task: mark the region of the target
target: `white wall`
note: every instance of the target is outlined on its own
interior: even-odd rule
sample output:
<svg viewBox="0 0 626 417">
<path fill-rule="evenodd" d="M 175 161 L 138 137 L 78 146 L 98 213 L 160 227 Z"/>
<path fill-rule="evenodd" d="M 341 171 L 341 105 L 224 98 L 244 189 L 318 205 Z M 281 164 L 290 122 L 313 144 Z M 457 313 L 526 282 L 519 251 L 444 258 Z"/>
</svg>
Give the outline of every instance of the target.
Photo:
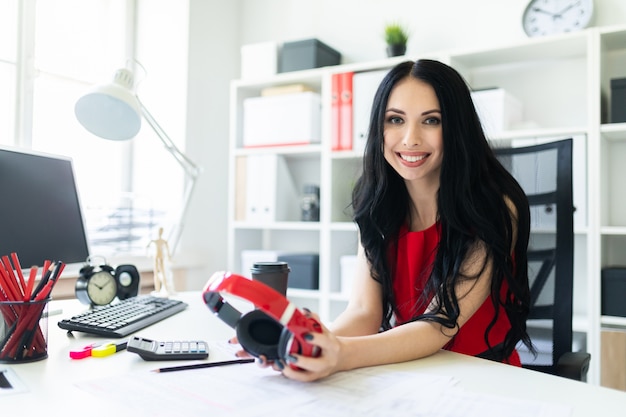
<svg viewBox="0 0 626 417">
<path fill-rule="evenodd" d="M 521 16 L 529 0 L 228 0 L 190 0 L 189 82 L 187 148 L 206 167 L 193 201 L 183 240 L 183 247 L 195 250 L 202 259 L 202 266 L 191 278 L 195 286 L 202 286 L 211 272 L 226 267 L 226 188 L 228 124 L 229 81 L 240 77 L 240 45 L 266 41 L 281 42 L 316 37 L 341 52 L 344 63 L 385 59 L 385 47 L 382 37 L 382 29 L 387 22 L 398 21 L 406 25 L 411 33 L 406 56 L 413 59 L 433 51 L 459 49 L 466 50 L 493 47 L 526 39 L 521 24 Z M 626 0 L 596 0 L 595 26 L 626 24 Z"/>
<path fill-rule="evenodd" d="M 189 272 L 188 278 L 194 290 L 201 288 L 212 272 L 226 268 L 226 226 L 227 168 L 229 104 L 229 86 L 231 80 L 239 76 L 239 0 L 190 0 L 188 90 L 187 111 L 187 138 L 186 153 L 205 169 L 199 179 L 191 203 L 181 243 L 181 253 L 191 254 L 192 258 L 200 261 L 199 267 Z M 178 259 L 174 262 L 186 262 Z"/>
<path fill-rule="evenodd" d="M 316 37 L 341 52 L 346 63 L 381 59 L 385 57 L 385 47 L 382 35 L 384 25 L 389 22 L 397 21 L 406 25 L 412 35 L 407 45 L 407 56 L 415 58 L 430 51 L 479 48 L 495 46 L 527 38 L 521 26 L 522 14 L 529 0 L 242 0 L 240 31 L 243 44 L 264 41 L 287 41 Z M 595 0 L 596 10 L 594 25 L 626 24 L 626 0 Z"/>
</svg>

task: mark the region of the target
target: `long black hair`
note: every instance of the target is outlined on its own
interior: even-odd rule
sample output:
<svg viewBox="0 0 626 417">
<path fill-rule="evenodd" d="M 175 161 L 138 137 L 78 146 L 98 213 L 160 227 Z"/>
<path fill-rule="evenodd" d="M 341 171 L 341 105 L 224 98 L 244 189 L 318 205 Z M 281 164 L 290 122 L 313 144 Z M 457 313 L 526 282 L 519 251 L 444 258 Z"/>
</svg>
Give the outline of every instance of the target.
<svg viewBox="0 0 626 417">
<path fill-rule="evenodd" d="M 382 81 L 374 98 L 363 160 L 363 171 L 352 192 L 353 217 L 359 228 L 361 243 L 371 267 L 372 277 L 383 285 L 383 315 L 380 327 L 384 330 L 391 328 L 395 309 L 392 283 L 394 262 L 389 256 L 399 236 L 400 228 L 409 220 L 410 200 L 403 178 L 386 162 L 384 155 L 384 120 L 389 95 L 396 84 L 407 77 L 413 77 L 432 86 L 439 101 L 442 118 L 443 156 L 437 202 L 441 237 L 425 293 L 435 295 L 438 310 L 412 318 L 414 320 L 431 320 L 451 329 L 456 329 L 459 310 L 455 288 L 459 280 L 477 278 L 464 276 L 460 270 L 466 255 L 478 244 L 484 245 L 487 258 L 492 263 L 491 298 L 497 313 L 485 331 L 484 338 L 490 348 L 488 333 L 498 319 L 499 306 L 503 305 L 512 326 L 496 356 L 502 360 L 510 356 L 520 339 L 533 350 L 526 328 L 530 299 L 528 284 L 527 253 L 530 224 L 530 217 L 527 198 L 521 187 L 496 158 L 484 133 L 466 82 L 456 70 L 445 64 L 432 60 L 405 61 L 392 68 Z M 508 282 L 508 293 L 503 299 L 501 292 L 503 281 Z M 517 235 L 514 243 L 513 221 L 516 223 Z M 507 199 L 516 208 L 513 212 L 507 205 Z"/>
</svg>

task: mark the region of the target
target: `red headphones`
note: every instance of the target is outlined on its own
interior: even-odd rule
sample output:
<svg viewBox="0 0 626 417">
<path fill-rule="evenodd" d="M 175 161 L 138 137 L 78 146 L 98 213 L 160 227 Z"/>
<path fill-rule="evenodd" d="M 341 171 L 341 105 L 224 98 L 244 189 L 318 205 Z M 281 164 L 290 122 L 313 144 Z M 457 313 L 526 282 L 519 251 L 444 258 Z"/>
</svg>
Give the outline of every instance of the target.
<svg viewBox="0 0 626 417">
<path fill-rule="evenodd" d="M 321 326 L 315 319 L 308 317 L 298 309 L 279 292 L 260 282 L 228 272 L 216 272 L 209 280 L 203 290 L 203 297 L 204 301 L 211 311 L 227 324 L 236 330 L 238 341 L 247 352 L 256 357 L 263 355 L 269 360 L 286 359 L 287 355 L 294 353 L 316 357 L 320 354 L 319 348 L 305 341 L 304 335 L 313 331 L 322 332 Z M 242 298 L 253 303 L 258 308 L 243 315 L 224 300 L 220 293 L 224 292 Z"/>
</svg>

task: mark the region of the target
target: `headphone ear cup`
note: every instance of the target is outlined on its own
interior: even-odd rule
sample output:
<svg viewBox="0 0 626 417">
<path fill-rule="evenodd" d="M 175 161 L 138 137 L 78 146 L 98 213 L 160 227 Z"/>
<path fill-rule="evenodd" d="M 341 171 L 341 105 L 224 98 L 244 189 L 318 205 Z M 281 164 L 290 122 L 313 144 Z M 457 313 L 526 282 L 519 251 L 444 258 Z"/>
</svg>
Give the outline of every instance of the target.
<svg viewBox="0 0 626 417">
<path fill-rule="evenodd" d="M 242 316 L 237 324 L 236 332 L 239 343 L 247 352 L 256 357 L 263 355 L 269 360 L 275 360 L 280 359 L 279 355 L 278 346 L 282 334 L 285 327 L 261 310 L 252 310 Z"/>
<path fill-rule="evenodd" d="M 297 348 L 294 352 L 292 344 L 294 342 L 293 338 L 293 334 L 287 327 L 283 327 L 279 340 L 277 347 L 278 355 L 280 359 L 285 360 L 287 355 L 291 353 L 301 353 Z"/>
</svg>

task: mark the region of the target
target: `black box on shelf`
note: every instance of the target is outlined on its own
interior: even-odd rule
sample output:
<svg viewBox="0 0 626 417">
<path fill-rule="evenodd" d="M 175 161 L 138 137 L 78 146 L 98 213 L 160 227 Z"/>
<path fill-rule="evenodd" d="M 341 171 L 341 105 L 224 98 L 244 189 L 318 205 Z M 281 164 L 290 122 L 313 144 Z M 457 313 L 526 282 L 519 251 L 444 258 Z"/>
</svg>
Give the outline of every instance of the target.
<svg viewBox="0 0 626 417">
<path fill-rule="evenodd" d="M 319 289 L 319 255 L 316 253 L 302 253 L 300 254 L 283 254 L 278 256 L 277 260 L 288 263 L 290 270 L 288 282 L 288 288 L 309 289 Z"/>
<path fill-rule="evenodd" d="M 626 267 L 607 267 L 602 270 L 601 279 L 601 315 L 626 317 Z"/>
<path fill-rule="evenodd" d="M 279 56 L 278 72 L 280 73 L 336 65 L 340 64 L 341 54 L 331 47 L 316 39 L 307 39 L 298 41 L 286 42 L 283 44 Z"/>
<path fill-rule="evenodd" d="M 611 102 L 610 123 L 619 123 L 626 122 L 626 78 L 622 78 L 618 79 L 611 79 Z"/>
</svg>

